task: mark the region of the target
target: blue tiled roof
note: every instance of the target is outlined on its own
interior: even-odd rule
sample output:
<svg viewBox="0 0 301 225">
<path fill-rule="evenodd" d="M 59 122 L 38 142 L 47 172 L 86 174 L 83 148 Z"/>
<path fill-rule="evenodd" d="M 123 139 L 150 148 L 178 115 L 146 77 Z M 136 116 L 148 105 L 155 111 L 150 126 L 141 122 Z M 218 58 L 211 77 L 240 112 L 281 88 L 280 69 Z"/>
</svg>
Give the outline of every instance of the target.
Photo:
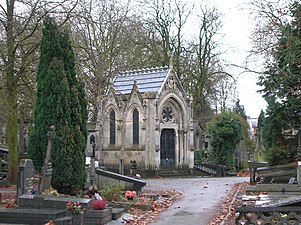
<svg viewBox="0 0 301 225">
<path fill-rule="evenodd" d="M 162 86 L 167 76 L 169 71 L 169 67 L 162 67 L 160 68 L 155 68 L 145 69 L 130 71 L 126 71 L 119 74 L 116 78 L 113 83 L 113 86 L 117 93 L 126 94 L 132 93 L 131 92 L 135 81 L 136 83 L 140 93 L 149 92 L 158 92 Z"/>
</svg>

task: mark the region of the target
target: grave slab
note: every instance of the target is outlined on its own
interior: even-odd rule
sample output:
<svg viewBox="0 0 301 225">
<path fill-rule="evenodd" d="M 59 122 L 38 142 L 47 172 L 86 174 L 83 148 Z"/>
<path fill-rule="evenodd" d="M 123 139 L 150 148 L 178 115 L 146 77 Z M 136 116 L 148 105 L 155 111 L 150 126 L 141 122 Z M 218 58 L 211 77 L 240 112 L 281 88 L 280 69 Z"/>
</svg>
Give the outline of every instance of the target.
<svg viewBox="0 0 301 225">
<path fill-rule="evenodd" d="M 70 201 L 77 202 L 79 202 L 82 207 L 83 208 L 88 209 L 92 209 L 93 207 L 92 203 L 93 201 L 92 199 L 80 198 L 74 198 L 57 196 L 41 195 L 32 195 L 26 194 L 19 197 L 19 204 L 18 202 L 19 207 L 23 208 L 27 208 L 48 209 L 64 209 L 66 208 L 66 204 Z"/>
<path fill-rule="evenodd" d="M 52 210 L 30 209 L 10 208 L 2 208 L 4 209 L 0 209 L 0 223 L 18 224 L 22 224 L 39 225 L 44 224 L 51 220 L 54 220 L 58 218 L 64 217 L 66 213 L 66 210 Z"/>
</svg>

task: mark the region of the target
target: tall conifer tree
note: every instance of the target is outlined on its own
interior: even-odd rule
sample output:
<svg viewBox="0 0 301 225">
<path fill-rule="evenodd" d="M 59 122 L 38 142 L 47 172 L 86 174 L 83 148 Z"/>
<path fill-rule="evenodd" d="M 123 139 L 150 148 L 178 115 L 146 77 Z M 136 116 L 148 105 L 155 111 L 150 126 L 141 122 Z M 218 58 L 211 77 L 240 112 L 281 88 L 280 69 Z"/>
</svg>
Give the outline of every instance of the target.
<svg viewBox="0 0 301 225">
<path fill-rule="evenodd" d="M 268 155 L 267 159 L 270 165 L 275 165 L 284 164 L 293 161 L 297 150 L 297 136 L 293 137 L 287 132 L 295 129 L 299 129 L 301 122 L 301 103 L 300 99 L 301 89 L 301 5 L 299 1 L 295 1 L 288 5 L 288 14 L 292 17 L 287 20 L 283 21 L 282 26 L 278 34 L 276 44 L 269 59 L 266 62 L 266 70 L 264 75 L 260 76 L 258 84 L 263 87 L 261 91 L 268 104 L 266 112 L 261 122 L 260 127 L 261 133 L 265 143 L 266 151 Z"/>
<path fill-rule="evenodd" d="M 37 75 L 37 95 L 34 119 L 34 127 L 31 133 L 29 145 L 29 152 L 34 162 L 36 169 L 40 170 L 43 164 L 46 152 L 47 144 L 47 131 L 51 125 L 55 125 L 56 129 L 56 135 L 51 153 L 53 168 L 52 186 L 61 193 L 70 194 L 75 194 L 83 185 L 85 181 L 85 149 L 87 134 L 87 103 L 85 97 L 83 85 L 76 75 L 75 66 L 75 59 L 69 36 L 67 32 L 61 32 L 53 19 L 48 16 L 44 22 L 43 34 L 41 42 L 40 59 Z"/>
</svg>

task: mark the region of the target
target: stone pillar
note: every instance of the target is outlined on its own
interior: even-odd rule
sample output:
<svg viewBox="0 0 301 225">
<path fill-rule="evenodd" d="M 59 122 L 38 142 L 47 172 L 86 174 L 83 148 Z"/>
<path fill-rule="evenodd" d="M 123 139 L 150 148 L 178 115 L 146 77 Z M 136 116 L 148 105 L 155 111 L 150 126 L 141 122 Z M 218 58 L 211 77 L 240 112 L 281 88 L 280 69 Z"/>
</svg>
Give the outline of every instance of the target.
<svg viewBox="0 0 301 225">
<path fill-rule="evenodd" d="M 90 172 L 90 180 L 92 186 L 94 183 L 95 169 L 95 158 L 93 157 L 91 157 L 90 162 L 90 167 L 91 171 Z"/>
<path fill-rule="evenodd" d="M 297 170 L 297 178 L 298 186 L 301 186 L 301 131 L 299 128 L 298 135 L 298 140 L 297 155 L 297 163 L 298 161 Z"/>
<path fill-rule="evenodd" d="M 123 175 L 124 175 L 124 159 L 119 159 L 119 173 Z"/>
<path fill-rule="evenodd" d="M 95 184 L 94 183 L 95 169 L 95 145 L 96 147 L 95 140 L 95 136 L 93 135 L 91 135 L 90 139 L 90 143 L 92 146 L 92 152 L 90 160 L 90 170 L 91 168 L 90 177 L 91 185 Z"/>
<path fill-rule="evenodd" d="M 180 150 L 178 149 L 182 149 L 179 147 L 181 147 L 180 144 L 180 132 L 179 130 L 175 130 L 175 139 L 174 137 L 175 143 L 175 165 L 179 165 L 179 164 L 181 158 L 180 154 Z"/>
<path fill-rule="evenodd" d="M 255 182 L 255 176 L 256 170 L 256 166 L 254 161 L 249 161 L 249 165 L 250 177 L 250 184 L 254 184 Z"/>
<path fill-rule="evenodd" d="M 187 135 L 187 130 L 184 130 L 183 137 L 183 155 L 182 164 L 187 164 L 188 162 L 187 157 L 188 159 L 188 145 L 189 147 L 187 140 L 188 140 Z"/>
</svg>

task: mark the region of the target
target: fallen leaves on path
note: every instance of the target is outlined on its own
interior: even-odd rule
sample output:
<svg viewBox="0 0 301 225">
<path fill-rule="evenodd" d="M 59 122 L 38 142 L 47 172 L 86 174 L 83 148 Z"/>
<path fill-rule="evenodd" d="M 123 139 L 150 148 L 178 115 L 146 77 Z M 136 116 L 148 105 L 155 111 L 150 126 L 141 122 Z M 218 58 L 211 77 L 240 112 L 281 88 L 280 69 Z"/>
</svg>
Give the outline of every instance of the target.
<svg viewBox="0 0 301 225">
<path fill-rule="evenodd" d="M 239 194 L 244 194 L 246 189 L 246 186 L 249 184 L 246 182 L 242 183 L 235 183 L 230 192 L 230 193 L 225 200 L 221 203 L 220 208 L 216 214 L 214 214 L 213 218 L 209 225 L 219 225 L 223 222 L 226 225 L 235 225 L 235 208 L 241 205 L 241 200 L 235 197 Z"/>
<path fill-rule="evenodd" d="M 154 222 L 158 219 L 158 214 L 166 209 L 171 206 L 173 202 L 180 198 L 181 198 L 182 195 L 178 192 L 174 190 L 156 191 L 151 190 L 151 193 L 157 194 L 162 197 L 160 197 L 152 203 L 150 209 L 147 211 L 143 211 L 142 209 L 132 208 L 129 209 L 129 213 L 133 215 L 133 219 L 127 221 L 128 224 L 137 225 L 145 225 Z M 146 193 L 148 192 L 144 192 L 142 193 Z"/>
</svg>

